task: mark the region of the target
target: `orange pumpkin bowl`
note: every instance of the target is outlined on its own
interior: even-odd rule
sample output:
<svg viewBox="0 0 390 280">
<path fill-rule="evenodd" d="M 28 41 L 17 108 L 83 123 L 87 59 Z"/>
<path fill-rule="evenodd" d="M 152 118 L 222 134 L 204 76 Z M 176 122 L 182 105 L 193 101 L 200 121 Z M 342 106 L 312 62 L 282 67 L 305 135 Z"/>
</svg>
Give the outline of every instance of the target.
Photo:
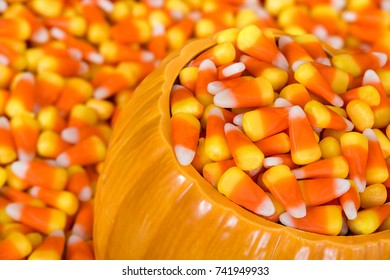
<svg viewBox="0 0 390 280">
<path fill-rule="evenodd" d="M 244 209 L 230 201 L 209 184 L 192 166 L 183 167 L 178 163 L 174 154 L 171 142 L 169 101 L 171 88 L 182 68 L 197 55 L 215 44 L 214 39 L 203 39 L 190 42 L 184 47 L 168 56 L 159 67 L 153 72 L 139 85 L 131 99 L 125 106 L 115 126 L 104 167 L 98 182 L 95 199 L 94 240 L 95 251 L 97 259 L 390 259 L 390 230 L 363 236 L 327 236 L 305 232 L 280 225 L 266 220 Z"/>
</svg>

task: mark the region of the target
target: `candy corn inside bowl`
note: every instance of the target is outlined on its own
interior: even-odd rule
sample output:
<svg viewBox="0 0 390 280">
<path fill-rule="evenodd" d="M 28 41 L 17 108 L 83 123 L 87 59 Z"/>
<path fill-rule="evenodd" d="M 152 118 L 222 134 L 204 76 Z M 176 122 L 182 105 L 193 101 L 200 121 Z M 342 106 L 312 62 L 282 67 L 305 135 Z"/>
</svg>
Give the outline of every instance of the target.
<svg viewBox="0 0 390 280">
<path fill-rule="evenodd" d="M 385 131 L 390 121 L 390 105 L 381 81 L 385 72 L 386 56 L 380 53 L 336 51 L 323 44 L 312 35 L 286 36 L 275 30 L 263 30 L 251 25 L 241 29 L 224 30 L 213 38 L 192 41 L 166 58 L 161 65 L 140 84 L 118 120 L 113 134 L 104 168 L 97 186 L 94 235 L 96 258 L 101 259 L 390 259 L 390 219 L 388 158 L 390 143 Z"/>
</svg>

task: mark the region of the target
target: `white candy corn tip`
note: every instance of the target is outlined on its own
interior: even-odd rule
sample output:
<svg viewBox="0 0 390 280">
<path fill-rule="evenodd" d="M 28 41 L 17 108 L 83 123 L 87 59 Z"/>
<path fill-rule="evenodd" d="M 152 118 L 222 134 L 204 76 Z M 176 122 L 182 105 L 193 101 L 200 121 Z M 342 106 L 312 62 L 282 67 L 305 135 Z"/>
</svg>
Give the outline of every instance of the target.
<svg viewBox="0 0 390 280">
<path fill-rule="evenodd" d="M 229 123 L 226 123 L 224 127 L 224 130 L 225 134 L 230 133 L 228 132 L 240 130 L 238 127 L 233 124 Z"/>
<path fill-rule="evenodd" d="M 235 75 L 235 74 L 243 72 L 245 69 L 245 64 L 241 62 L 236 62 L 238 63 L 231 64 L 231 65 L 227 67 L 222 70 L 222 75 L 225 77 L 229 77 Z"/>
<path fill-rule="evenodd" d="M 294 174 L 294 175 L 296 179 L 304 179 L 305 177 L 304 173 L 302 169 L 298 168 L 299 169 L 294 169 L 290 171 Z"/>
<path fill-rule="evenodd" d="M 69 48 L 68 51 L 72 58 L 76 60 L 82 60 L 83 55 L 81 51 L 77 49 L 73 48 Z"/>
<path fill-rule="evenodd" d="M 201 11 L 193 11 L 189 13 L 188 17 L 194 21 L 199 21 L 201 19 L 202 15 L 200 12 Z"/>
<path fill-rule="evenodd" d="M 277 157 L 267 157 L 264 159 L 263 166 L 266 168 L 268 168 L 279 165 L 283 163 L 281 158 Z"/>
<path fill-rule="evenodd" d="M 295 228 L 295 224 L 293 219 L 291 215 L 287 212 L 282 213 L 279 217 L 279 221 L 284 225 L 288 227 Z"/>
<path fill-rule="evenodd" d="M 87 201 L 91 199 L 92 195 L 92 191 L 90 186 L 84 186 L 78 195 L 79 196 L 77 196 L 80 201 Z"/>
<path fill-rule="evenodd" d="M 214 104 L 217 106 L 224 108 L 233 108 L 237 105 L 237 101 L 234 97 L 232 92 L 231 89 L 224 89 L 216 94 L 213 99 Z"/>
<path fill-rule="evenodd" d="M 85 240 L 89 238 L 88 234 L 86 232 L 83 226 L 76 224 L 72 227 L 72 235 L 76 235 Z"/>
<path fill-rule="evenodd" d="M 165 26 L 164 25 L 160 23 L 157 23 L 153 25 L 152 34 L 152 36 L 157 36 L 164 35 L 166 32 Z"/>
<path fill-rule="evenodd" d="M 289 38 L 291 37 L 285 36 L 281 36 L 278 41 L 278 45 L 279 49 L 283 49 L 284 47 L 294 41 L 292 40 L 294 39 Z"/>
<path fill-rule="evenodd" d="M 93 53 L 89 53 L 87 59 L 90 62 L 96 64 L 102 64 L 104 61 L 104 57 L 100 54 L 96 52 L 91 52 Z"/>
<path fill-rule="evenodd" d="M 357 216 L 357 211 L 353 202 L 351 201 L 347 201 L 343 203 L 342 207 L 345 214 L 348 220 L 354 220 Z"/>
<path fill-rule="evenodd" d="M 79 142 L 79 134 L 77 128 L 73 127 L 69 127 L 64 129 L 61 131 L 61 138 L 65 141 L 69 143 L 70 143 L 74 144 Z"/>
<path fill-rule="evenodd" d="M 250 176 L 254 176 L 259 173 L 262 169 L 262 167 L 257 168 L 252 170 L 247 171 L 247 174 Z"/>
<path fill-rule="evenodd" d="M 366 186 L 366 181 L 367 180 L 356 177 L 353 177 L 355 178 L 351 178 L 355 183 L 359 192 L 361 193 L 365 190 Z"/>
<path fill-rule="evenodd" d="M 302 118 L 306 118 L 306 114 L 305 113 L 301 107 L 297 105 L 293 106 L 289 109 L 289 116 L 288 114 L 289 119 L 295 119 Z"/>
<path fill-rule="evenodd" d="M 176 84 L 172 86 L 171 91 L 172 92 L 176 92 L 174 91 L 180 90 L 186 87 L 183 87 L 185 86 L 178 84 Z"/>
<path fill-rule="evenodd" d="M 289 69 L 289 64 L 285 56 L 280 52 L 278 52 L 275 58 L 272 62 L 273 65 L 283 70 L 288 71 Z"/>
<path fill-rule="evenodd" d="M 107 0 L 98 0 L 98 3 L 97 3 L 99 7 L 103 10 L 108 13 L 111 13 L 114 9 L 114 4 Z"/>
<path fill-rule="evenodd" d="M 10 129 L 10 125 L 9 121 L 7 117 L 1 116 L 0 119 L 0 128 L 8 130 Z"/>
<path fill-rule="evenodd" d="M 349 22 L 355 22 L 357 18 L 357 16 L 356 12 L 352 11 L 346 11 L 342 13 L 342 17 L 344 21 Z"/>
<path fill-rule="evenodd" d="M 164 0 L 148 0 L 146 1 L 149 7 L 154 8 L 163 8 L 164 4 Z"/>
<path fill-rule="evenodd" d="M 28 191 L 31 196 L 35 197 L 35 198 L 39 195 L 40 187 L 36 186 L 34 186 L 30 188 L 29 191 Z"/>
<path fill-rule="evenodd" d="M 387 54 L 380 52 L 372 52 L 372 54 L 376 56 L 378 59 L 379 65 L 380 67 L 384 66 L 387 62 Z"/>
<path fill-rule="evenodd" d="M 33 42 L 40 43 L 46 43 L 49 39 L 49 33 L 47 29 L 43 27 L 42 27 L 35 31 L 34 33 L 31 39 L 32 39 Z"/>
<path fill-rule="evenodd" d="M 272 201 L 268 196 L 259 206 L 256 210 L 255 213 L 259 214 L 260 215 L 266 216 L 270 216 L 274 214 L 275 214 L 275 207 Z"/>
<path fill-rule="evenodd" d="M 333 99 L 333 100 L 330 101 L 330 103 L 336 107 L 340 107 L 339 108 L 343 106 L 344 105 L 344 101 L 343 100 L 340 96 L 336 95 L 335 95 Z"/>
<path fill-rule="evenodd" d="M 219 108 L 215 107 L 213 108 L 209 111 L 209 117 L 212 116 L 216 116 L 224 120 L 225 121 L 223 114 Z"/>
<path fill-rule="evenodd" d="M 344 8 L 346 5 L 346 0 L 331 0 L 331 5 L 336 11 L 340 11 L 340 10 L 344 9 Z"/>
<path fill-rule="evenodd" d="M 35 81 L 35 76 L 30 72 L 25 72 L 19 76 L 21 80 L 22 79 L 25 80 L 31 83 L 34 83 Z"/>
<path fill-rule="evenodd" d="M 291 69 L 295 72 L 299 67 L 300 66 L 305 63 L 310 61 L 306 60 L 298 60 L 296 61 L 292 64 Z"/>
<path fill-rule="evenodd" d="M 183 19 L 185 15 L 184 14 L 182 11 L 176 10 L 169 10 L 169 13 L 170 17 L 176 21 L 179 21 Z"/>
<path fill-rule="evenodd" d="M 61 154 L 57 156 L 56 161 L 59 166 L 64 167 L 69 167 L 70 163 L 70 161 L 69 156 L 65 153 L 61 153 Z"/>
<path fill-rule="evenodd" d="M 339 49 L 343 48 L 344 44 L 344 40 L 339 36 L 330 36 L 326 38 L 325 41 L 326 42 L 332 47 L 335 49 Z"/>
<path fill-rule="evenodd" d="M 279 98 L 275 99 L 274 103 L 274 107 L 290 107 L 294 105 L 291 102 L 284 98 L 280 97 L 277 97 Z"/>
<path fill-rule="evenodd" d="M 346 127 L 345 131 L 349 132 L 353 130 L 354 128 L 354 124 L 349 120 L 343 117 L 344 120 L 346 125 L 348 126 Z"/>
<path fill-rule="evenodd" d="M 223 90 L 224 88 L 221 82 L 219 81 L 216 81 L 208 83 L 207 88 L 207 90 L 210 94 L 215 95 L 219 92 Z"/>
<path fill-rule="evenodd" d="M 327 29 L 323 26 L 322 25 L 319 25 L 315 26 L 312 32 L 315 36 L 316 36 L 321 40 L 323 40 L 328 37 L 328 33 Z"/>
<path fill-rule="evenodd" d="M 50 30 L 50 32 L 51 36 L 58 40 L 62 40 L 63 39 L 66 37 L 66 33 L 61 29 L 57 27 L 52 27 Z"/>
<path fill-rule="evenodd" d="M 71 245 L 76 244 L 84 240 L 80 237 L 76 235 L 73 234 L 68 238 L 67 245 Z"/>
<path fill-rule="evenodd" d="M 27 152 L 22 149 L 17 149 L 17 152 L 19 161 L 26 162 L 32 161 L 34 159 L 35 155 L 36 154 Z"/>
<path fill-rule="evenodd" d="M 373 129 L 369 128 L 367 128 L 363 130 L 363 135 L 370 141 L 378 141 L 378 138 L 376 134 Z"/>
<path fill-rule="evenodd" d="M 239 61 L 244 63 L 245 65 L 245 62 L 249 60 L 250 58 L 251 57 L 245 54 L 244 54 L 240 56 Z"/>
<path fill-rule="evenodd" d="M 377 73 L 373 70 L 372 69 L 368 69 L 364 74 L 362 82 L 362 85 L 370 85 L 374 83 L 380 83 L 381 81 Z"/>
<path fill-rule="evenodd" d="M 243 113 L 236 115 L 233 119 L 233 124 L 234 124 L 241 127 L 243 126 L 243 119 L 244 113 Z"/>
<path fill-rule="evenodd" d="M 254 2 L 255 2 L 251 8 L 256 14 L 260 19 L 268 19 L 270 18 L 270 14 L 268 13 L 266 9 L 259 5 L 259 2 L 255 0 Z"/>
<path fill-rule="evenodd" d="M 99 99 L 104 99 L 108 97 L 109 97 L 110 94 L 108 90 L 104 87 L 98 87 L 94 90 L 93 94 L 94 98 Z"/>
<path fill-rule="evenodd" d="M 258 5 L 258 1 L 256 0 L 244 0 L 243 3 L 244 6 L 256 6 Z"/>
<path fill-rule="evenodd" d="M 58 229 L 56 230 L 55 230 L 49 234 L 50 236 L 57 237 L 65 237 L 65 234 L 63 230 L 59 229 Z"/>
<path fill-rule="evenodd" d="M 200 64 L 198 68 L 198 71 L 202 71 L 210 69 L 212 70 L 216 70 L 216 67 L 213 61 L 209 59 L 204 59 L 206 60 L 203 60 Z"/>
<path fill-rule="evenodd" d="M 21 218 L 21 214 L 24 207 L 24 204 L 22 203 L 9 203 L 5 208 L 6 213 L 13 219 L 16 221 L 20 221 Z"/>
<path fill-rule="evenodd" d="M 325 57 L 318 57 L 315 61 L 318 63 L 328 66 L 331 66 L 331 62 L 329 58 Z"/>
<path fill-rule="evenodd" d="M 386 11 L 390 11 L 390 1 L 386 0 L 382 0 L 381 3 L 380 7 L 381 7 L 382 10 Z"/>
<path fill-rule="evenodd" d="M 1 54 L 0 55 L 0 64 L 6 66 L 8 66 L 10 62 L 10 60 L 5 56 Z"/>
<path fill-rule="evenodd" d="M 193 160 L 195 155 L 195 151 L 193 151 L 181 145 L 176 145 L 174 148 L 174 149 L 176 156 L 177 159 L 182 166 L 188 166 Z"/>
<path fill-rule="evenodd" d="M 29 166 L 28 162 L 20 161 L 16 161 L 11 164 L 11 169 L 14 174 L 18 177 L 22 179 L 24 179 L 26 178 L 26 174 L 29 168 Z"/>
<path fill-rule="evenodd" d="M 149 51 L 141 51 L 141 58 L 140 58 L 142 62 L 149 62 L 153 61 L 155 57 L 153 53 Z"/>
<path fill-rule="evenodd" d="M 87 63 L 85 62 L 80 62 L 79 70 L 78 73 L 79 75 L 83 75 L 89 71 L 89 67 Z"/>
<path fill-rule="evenodd" d="M 313 131 L 318 134 L 320 134 L 322 132 L 323 128 L 314 126 L 312 126 Z"/>
<path fill-rule="evenodd" d="M 350 182 L 348 180 L 340 178 L 336 178 L 335 181 L 336 185 L 335 188 L 335 192 L 337 196 L 340 196 L 347 192 L 350 188 Z"/>
<path fill-rule="evenodd" d="M 7 10 L 8 6 L 7 2 L 3 0 L 0 0 L 0 11 L 1 13 Z"/>
<path fill-rule="evenodd" d="M 302 218 L 306 216 L 306 205 L 303 203 L 301 203 L 301 204 L 295 207 L 290 207 L 286 208 L 287 211 L 292 217 L 297 218 Z"/>
</svg>

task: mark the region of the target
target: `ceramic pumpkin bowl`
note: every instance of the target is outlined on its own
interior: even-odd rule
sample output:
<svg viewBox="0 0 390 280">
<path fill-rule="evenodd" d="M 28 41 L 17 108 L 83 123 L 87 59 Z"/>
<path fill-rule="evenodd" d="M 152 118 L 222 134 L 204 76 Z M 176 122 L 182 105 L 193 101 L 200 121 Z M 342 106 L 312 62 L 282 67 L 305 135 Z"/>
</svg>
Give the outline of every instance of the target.
<svg viewBox="0 0 390 280">
<path fill-rule="evenodd" d="M 97 259 L 390 259 L 390 230 L 363 236 L 328 236 L 301 231 L 268 221 L 250 212 L 230 201 L 209 184 L 191 165 L 184 167 L 177 162 L 171 142 L 169 98 L 171 89 L 181 69 L 200 53 L 215 44 L 214 39 L 203 39 L 189 42 L 186 46 L 167 57 L 162 64 L 141 83 L 125 107 L 115 127 L 108 154 L 97 188 L 95 203 L 94 236 L 95 251 Z"/>
</svg>

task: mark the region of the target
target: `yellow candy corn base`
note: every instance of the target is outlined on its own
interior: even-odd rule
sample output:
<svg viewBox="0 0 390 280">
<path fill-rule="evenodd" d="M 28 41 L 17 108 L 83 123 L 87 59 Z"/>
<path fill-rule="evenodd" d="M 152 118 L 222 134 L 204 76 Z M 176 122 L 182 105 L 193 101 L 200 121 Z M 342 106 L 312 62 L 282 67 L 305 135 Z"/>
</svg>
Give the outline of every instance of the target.
<svg viewBox="0 0 390 280">
<path fill-rule="evenodd" d="M 187 63 L 201 52 L 215 44 L 211 38 L 189 42 L 182 50 L 173 53 L 165 59 L 161 66 L 142 82 L 126 105 L 116 124 L 104 167 L 97 188 L 95 203 L 94 245 L 97 259 L 390 259 L 390 230 L 364 236 L 340 236 L 332 237 L 300 231 L 267 221 L 244 209 L 230 201 L 211 186 L 191 165 L 186 167 L 180 166 L 175 157 L 171 141 L 169 105 L 170 90 L 179 72 Z"/>
</svg>

